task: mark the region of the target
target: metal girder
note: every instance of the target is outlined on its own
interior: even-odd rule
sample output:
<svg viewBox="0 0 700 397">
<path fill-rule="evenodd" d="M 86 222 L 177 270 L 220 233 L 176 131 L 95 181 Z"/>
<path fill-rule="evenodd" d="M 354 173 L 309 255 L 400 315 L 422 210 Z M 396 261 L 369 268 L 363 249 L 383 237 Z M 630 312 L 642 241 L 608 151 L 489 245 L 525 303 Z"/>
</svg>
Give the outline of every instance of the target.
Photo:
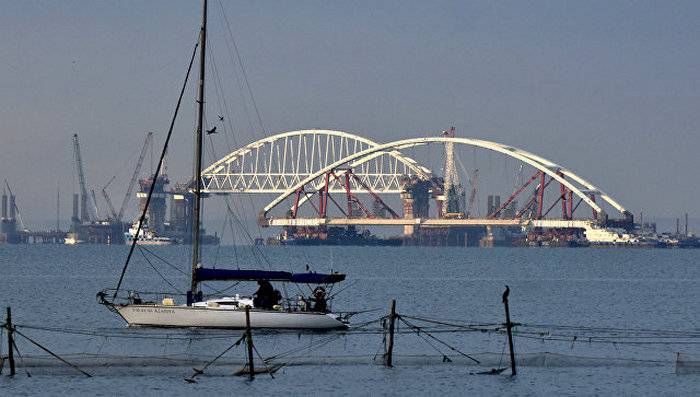
<svg viewBox="0 0 700 397">
<path fill-rule="evenodd" d="M 379 146 L 376 142 L 347 132 L 327 130 L 301 130 L 277 134 L 249 144 L 232 152 L 205 169 L 202 173 L 203 192 L 218 194 L 245 193 L 282 193 L 326 167 L 346 157 Z M 401 154 L 397 149 L 383 151 L 377 151 L 352 164 L 353 172 L 359 179 L 352 181 L 352 190 L 362 190 L 360 182 L 368 186 L 376 193 L 399 193 L 401 189 L 401 177 L 408 175 L 415 175 L 429 180 L 431 174 L 430 170 L 417 164 L 414 160 Z M 328 188 L 328 192 L 339 193 L 346 191 L 340 182 L 334 181 Z"/>
<path fill-rule="evenodd" d="M 360 152 L 355 153 L 328 165 L 314 173 L 299 181 L 270 203 L 262 210 L 263 217 L 271 210 L 281 203 L 298 189 L 312 182 L 327 172 L 351 163 L 360 161 L 364 158 L 379 152 L 395 150 L 434 143 L 444 143 L 449 142 L 481 148 L 504 154 L 531 166 L 552 178 L 568 189 L 599 214 L 605 213 L 602 207 L 589 195 L 591 191 L 600 192 L 598 188 L 567 169 L 540 157 L 520 149 L 497 143 L 478 139 L 449 137 L 429 137 L 406 139 L 396 141 L 372 147 Z M 599 196 L 624 215 L 628 212 L 618 203 L 607 195 L 601 192 Z"/>
</svg>

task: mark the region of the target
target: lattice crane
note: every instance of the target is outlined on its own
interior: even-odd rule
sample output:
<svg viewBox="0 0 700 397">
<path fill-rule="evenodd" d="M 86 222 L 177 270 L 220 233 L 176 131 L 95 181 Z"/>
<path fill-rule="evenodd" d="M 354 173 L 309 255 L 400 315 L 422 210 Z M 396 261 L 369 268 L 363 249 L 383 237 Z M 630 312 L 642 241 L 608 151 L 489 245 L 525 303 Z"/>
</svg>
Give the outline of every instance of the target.
<svg viewBox="0 0 700 397">
<path fill-rule="evenodd" d="M 116 218 L 119 222 L 122 218 L 125 210 L 132 195 L 133 195 L 136 184 L 147 150 L 152 143 L 153 132 L 148 132 L 144 140 L 144 143 L 138 158 L 134 172 L 127 188 L 127 190 L 121 205 L 119 211 L 116 215 Z"/>
<path fill-rule="evenodd" d="M 74 159 L 79 181 L 81 197 L 81 210 L 86 218 L 81 220 L 85 221 L 92 221 L 92 217 L 90 213 L 87 209 L 88 194 L 83 167 L 78 135 L 77 133 L 73 135 L 73 145 Z"/>
<path fill-rule="evenodd" d="M 474 169 L 473 173 L 469 179 L 470 188 L 471 188 L 468 202 L 467 217 L 468 218 L 473 216 L 473 212 L 475 205 L 476 194 L 477 192 L 478 169 Z"/>
<path fill-rule="evenodd" d="M 116 211 L 106 190 L 111 183 L 113 182 L 116 177 L 116 175 L 109 180 L 109 181 L 102 189 L 102 194 L 108 206 L 110 213 L 111 217 L 116 220 L 118 219 L 118 215 Z"/>
</svg>

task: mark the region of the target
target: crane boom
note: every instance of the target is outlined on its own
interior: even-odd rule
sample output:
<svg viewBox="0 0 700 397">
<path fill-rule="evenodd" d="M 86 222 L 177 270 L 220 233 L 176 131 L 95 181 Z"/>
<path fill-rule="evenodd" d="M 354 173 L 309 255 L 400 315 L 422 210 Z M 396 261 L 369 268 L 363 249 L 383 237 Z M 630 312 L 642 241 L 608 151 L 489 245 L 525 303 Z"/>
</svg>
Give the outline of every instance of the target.
<svg viewBox="0 0 700 397">
<path fill-rule="evenodd" d="M 108 206 L 112 219 L 117 219 L 117 213 L 114 208 L 110 198 L 106 190 L 109 185 L 113 182 L 116 177 L 116 175 L 109 180 L 109 181 L 102 189 L 102 194 Z"/>
<path fill-rule="evenodd" d="M 85 180 L 85 178 L 82 161 L 78 136 L 76 132 L 73 136 L 73 140 L 74 158 L 79 181 L 81 197 L 81 204 L 83 207 L 88 199 L 87 186 Z M 86 211 L 87 220 L 90 221 L 92 220 L 89 211 Z"/>
<path fill-rule="evenodd" d="M 11 204 L 14 208 L 16 212 L 17 218 L 19 221 L 21 230 L 25 230 L 25 226 L 23 222 L 19 208 L 16 203 L 12 200 L 11 199 Z M 10 194 L 10 197 L 14 197 L 14 194 L 6 178 L 4 181 L 6 187 Z"/>
<path fill-rule="evenodd" d="M 471 190 L 470 191 L 468 206 L 467 214 L 467 218 L 474 216 L 473 212 L 474 208 L 477 189 L 478 169 L 474 169 L 474 170 L 469 180 Z"/>
<path fill-rule="evenodd" d="M 144 143 L 137 161 L 135 169 L 131 179 L 127 188 L 127 190 L 116 218 L 119 221 L 123 218 L 124 212 L 129 201 L 134 192 L 134 190 L 139 174 L 141 168 L 149 146 L 152 144 L 152 140 L 153 132 L 148 132 L 145 138 Z"/>
</svg>

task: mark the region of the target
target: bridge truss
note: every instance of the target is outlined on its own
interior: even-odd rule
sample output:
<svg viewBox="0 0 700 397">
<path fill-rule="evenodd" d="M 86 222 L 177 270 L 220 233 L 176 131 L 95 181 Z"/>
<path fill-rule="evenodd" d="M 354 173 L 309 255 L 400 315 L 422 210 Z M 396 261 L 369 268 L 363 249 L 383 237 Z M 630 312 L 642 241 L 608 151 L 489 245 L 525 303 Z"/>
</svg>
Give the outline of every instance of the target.
<svg viewBox="0 0 700 397">
<path fill-rule="evenodd" d="M 202 173 L 203 192 L 213 194 L 260 193 L 279 195 L 261 210 L 260 219 L 264 226 L 377 225 L 435 224 L 512 226 L 529 224 L 538 227 L 571 228 L 608 222 L 605 204 L 629 222 L 631 215 L 620 203 L 594 185 L 565 167 L 522 149 L 485 140 L 457 137 L 450 135 L 404 139 L 382 144 L 347 132 L 328 130 L 300 130 L 277 134 L 254 142 L 232 152 L 205 169 Z M 443 179 L 434 177 L 429 169 L 401 153 L 403 149 L 435 144 L 453 147 L 459 145 L 487 150 L 505 155 L 533 168 L 534 174 L 497 208 L 482 219 L 470 219 L 468 214 L 458 219 L 424 219 L 401 216 L 384 202 L 379 195 L 392 194 L 405 194 L 407 181 L 435 184 L 432 193 L 439 195 L 444 190 Z M 308 201 L 315 210 L 317 215 L 302 218 L 298 209 Z M 367 193 L 374 201 L 372 208 L 362 204 L 358 197 L 358 193 Z M 590 217 L 573 217 L 580 206 L 588 207 Z M 281 206 L 284 210 L 284 218 L 270 218 L 271 211 Z M 342 218 L 333 218 L 328 211 L 332 204 L 341 211 Z M 525 204 L 508 215 L 503 215 L 516 200 Z M 336 201 L 331 194 L 343 195 L 344 199 Z M 545 201 L 545 190 L 549 191 L 550 202 Z M 556 206 L 561 206 L 561 216 L 557 215 Z"/>
<path fill-rule="evenodd" d="M 376 142 L 347 132 L 327 130 L 301 130 L 282 133 L 259 140 L 234 151 L 205 169 L 202 173 L 203 192 L 215 194 L 246 193 L 283 193 L 305 181 L 316 179 L 320 171 L 340 162 L 353 169 L 353 174 L 358 178 L 350 180 L 350 188 L 355 191 L 364 189 L 363 185 L 378 193 L 401 193 L 401 177 L 408 175 L 415 175 L 421 178 L 429 178 L 431 174 L 429 169 L 421 166 L 395 149 L 374 151 L 370 154 L 349 162 L 342 161 L 349 156 L 362 153 L 380 145 Z M 327 190 L 332 193 L 346 192 L 346 188 L 340 180 L 333 180 Z M 316 190 L 322 185 L 318 182 Z"/>
<path fill-rule="evenodd" d="M 517 160 L 534 168 L 536 172 L 492 213 L 482 220 L 446 219 L 431 222 L 480 225 L 501 225 L 503 221 L 502 213 L 520 195 L 525 196 L 525 205 L 512 216 L 514 224 L 535 221 L 543 227 L 558 227 L 569 228 L 581 222 L 596 223 L 604 223 L 608 221 L 608 215 L 601 204 L 605 203 L 610 206 L 626 220 L 631 219 L 631 214 L 613 198 L 588 181 L 562 166 L 531 153 L 514 147 L 484 140 L 446 136 L 405 139 L 375 146 L 349 155 L 308 176 L 282 193 L 261 211 L 261 220 L 263 224 L 279 226 L 312 225 L 330 224 L 323 204 L 327 202 L 326 193 L 328 189 L 324 187 L 324 181 L 328 181 L 330 175 L 338 170 L 352 169 L 351 165 L 371 157 L 376 153 L 403 149 L 432 144 L 464 145 L 496 152 Z M 309 185 L 317 192 L 321 192 L 320 204 L 323 209 L 316 218 L 299 219 L 297 212 L 300 192 L 304 192 L 303 199 L 308 199 Z M 424 220 L 389 219 L 382 219 L 369 215 L 365 218 L 377 218 L 373 220 L 362 220 L 347 216 L 345 220 L 336 219 L 330 222 L 335 224 L 380 225 L 416 223 L 424 223 Z M 295 196 L 295 204 L 291 219 L 268 219 L 268 214 L 291 196 Z M 544 222 L 544 218 L 559 204 L 561 205 L 561 218 L 556 218 L 561 223 Z M 591 217 L 583 220 L 574 220 L 574 213 L 582 204 L 590 209 Z M 551 204 L 545 204 L 545 191 L 552 183 L 559 188 Z M 531 195 L 524 194 L 525 191 L 534 191 Z"/>
</svg>

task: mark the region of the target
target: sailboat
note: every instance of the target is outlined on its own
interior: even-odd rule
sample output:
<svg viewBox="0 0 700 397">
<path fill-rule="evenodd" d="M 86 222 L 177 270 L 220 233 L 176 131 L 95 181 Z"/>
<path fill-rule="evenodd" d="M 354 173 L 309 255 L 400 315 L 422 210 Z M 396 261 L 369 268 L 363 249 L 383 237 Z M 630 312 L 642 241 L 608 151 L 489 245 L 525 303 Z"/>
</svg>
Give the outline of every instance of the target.
<svg viewBox="0 0 700 397">
<path fill-rule="evenodd" d="M 122 291 L 121 284 L 138 239 L 132 239 L 131 247 L 116 287 L 97 292 L 98 302 L 106 306 L 126 321 L 129 326 L 221 328 L 241 329 L 246 327 L 246 308 L 249 308 L 251 328 L 290 329 L 307 329 L 322 330 L 348 328 L 348 318 L 330 311 L 329 303 L 332 299 L 328 294 L 333 285 L 344 280 L 346 275 L 338 273 L 322 274 L 308 271 L 300 273 L 253 269 L 216 269 L 203 267 L 200 261 L 200 227 L 202 188 L 201 174 L 203 144 L 204 96 L 207 20 L 207 0 L 203 0 L 201 28 L 198 43 L 192 55 L 185 80 L 155 175 L 159 174 L 168 146 L 177 114 L 198 47 L 199 55 L 198 106 L 195 146 L 195 174 L 193 180 L 193 236 L 191 268 L 191 282 L 185 304 L 176 304 L 171 295 L 165 295 L 160 301 L 147 301 L 134 291 Z M 221 296 L 205 300 L 200 283 L 218 281 L 257 282 L 260 286 L 255 296 Z M 316 286 L 311 297 L 298 296 L 294 299 L 283 300 L 280 293 L 272 288 L 270 282 L 294 283 Z M 156 184 L 152 184 L 135 232 L 137 236 L 144 226 L 147 209 Z M 120 292 L 126 292 L 126 296 L 119 296 Z"/>
</svg>

